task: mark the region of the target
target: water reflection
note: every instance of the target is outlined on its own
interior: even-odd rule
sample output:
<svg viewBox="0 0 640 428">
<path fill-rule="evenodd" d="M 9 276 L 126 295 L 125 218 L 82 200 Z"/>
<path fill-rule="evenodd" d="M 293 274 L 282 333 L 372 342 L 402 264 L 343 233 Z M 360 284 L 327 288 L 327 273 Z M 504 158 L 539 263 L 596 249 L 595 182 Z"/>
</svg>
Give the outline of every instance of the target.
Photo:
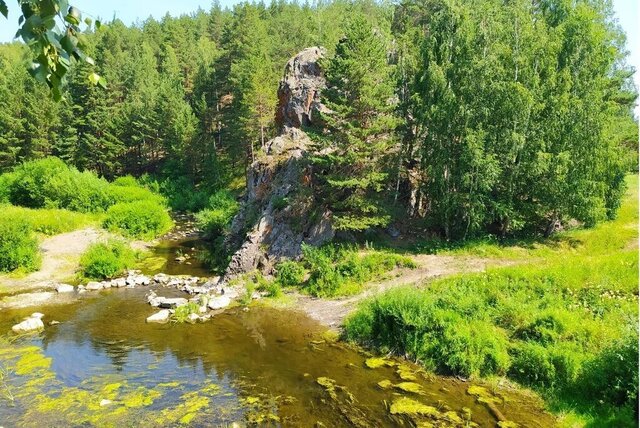
<svg viewBox="0 0 640 428">
<path fill-rule="evenodd" d="M 150 415 L 188 402 L 208 404 L 195 412 L 190 424 L 209 424 L 236 421 L 258 421 L 300 426 L 313 426 L 320 421 L 326 426 L 396 426 L 409 420 L 389 412 L 388 404 L 402 395 L 398 391 L 382 389 L 376 384 L 386 378 L 400 383 L 394 367 L 364 368 L 365 355 L 349 346 L 322 340 L 322 328 L 301 313 L 264 308 L 253 308 L 247 312 L 240 309 L 229 310 L 206 323 L 192 325 L 146 324 L 145 319 L 155 310 L 144 302 L 145 288 L 102 291 L 71 305 L 43 308 L 47 321 L 54 319 L 61 321 L 60 325 L 47 327 L 40 337 L 32 339 L 52 361 L 51 369 L 57 380 L 67 387 L 102 388 L 92 380 L 108 377 L 124 378 L 129 385 L 163 391 L 151 404 L 141 409 L 135 421 L 139 423 L 155 420 Z M 482 426 L 495 426 L 496 420 L 484 405 L 475 402 L 475 398 L 466 393 L 468 384 L 452 379 L 423 376 L 417 380 L 425 391 L 424 395 L 411 397 L 438 408 L 461 413 L 463 408 L 471 408 L 472 420 Z M 527 399 L 513 398 L 501 407 L 502 413 L 525 426 L 551 426 L 552 419 Z M 6 331 L 14 320 L 23 316 L 29 311 L 13 311 L 0 314 L 0 328 Z M 212 384 L 218 388 L 215 394 L 205 400 L 197 394 L 204 386 Z M 334 392 L 317 381 L 325 376 L 337 386 Z M 24 405 L 27 409 L 37 405 L 26 400 Z M 0 420 L 5 419 L 0 405 Z"/>
</svg>

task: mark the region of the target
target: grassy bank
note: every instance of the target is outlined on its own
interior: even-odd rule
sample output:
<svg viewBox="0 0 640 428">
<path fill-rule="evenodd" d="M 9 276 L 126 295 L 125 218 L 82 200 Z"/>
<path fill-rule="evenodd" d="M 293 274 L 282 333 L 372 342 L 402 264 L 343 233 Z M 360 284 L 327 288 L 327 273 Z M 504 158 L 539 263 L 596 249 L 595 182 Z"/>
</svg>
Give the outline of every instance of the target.
<svg viewBox="0 0 640 428">
<path fill-rule="evenodd" d="M 637 236 L 638 214 L 637 175 L 628 179 L 629 189 L 617 219 L 594 228 L 564 232 L 549 240 L 503 244 L 479 241 L 455 248 L 441 249 L 446 254 L 475 255 L 521 260 L 519 265 L 489 270 L 485 273 L 460 275 L 431 282 L 422 288 L 401 288 L 381 295 L 364 303 L 346 322 L 346 337 L 386 352 L 394 352 L 417 360 L 430 369 L 442 373 L 476 377 L 503 376 L 543 392 L 553 410 L 566 414 L 564 421 L 568 424 L 599 426 L 636 426 L 637 417 L 638 375 L 638 269 Z"/>
<path fill-rule="evenodd" d="M 57 158 L 52 157 L 23 163 L 15 167 L 13 171 L 0 175 L 0 229 L 3 233 L 0 239 L 0 253 L 2 257 L 0 272 L 9 272 L 17 270 L 32 271 L 39 267 L 39 258 L 36 238 L 37 234 L 52 235 L 68 232 L 87 226 L 101 226 L 113 232 L 132 238 L 152 239 L 170 230 L 173 224 L 169 216 L 166 199 L 130 176 L 122 177 L 110 182 L 89 171 L 80 172 Z"/>
</svg>

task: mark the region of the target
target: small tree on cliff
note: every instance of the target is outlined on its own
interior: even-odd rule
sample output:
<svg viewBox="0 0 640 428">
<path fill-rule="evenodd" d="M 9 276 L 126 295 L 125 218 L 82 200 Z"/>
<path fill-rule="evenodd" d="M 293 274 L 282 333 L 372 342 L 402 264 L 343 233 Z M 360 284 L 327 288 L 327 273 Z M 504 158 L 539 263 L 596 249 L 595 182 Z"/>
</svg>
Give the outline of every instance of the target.
<svg viewBox="0 0 640 428">
<path fill-rule="evenodd" d="M 398 121 L 393 114 L 394 108 L 393 102 L 394 88 L 391 76 L 392 69 L 387 60 L 387 52 L 384 39 L 364 17 L 357 17 L 348 25 L 345 36 L 337 43 L 335 56 L 324 64 L 327 83 L 324 102 L 332 112 L 324 116 L 329 129 L 331 145 L 334 150 L 316 159 L 316 163 L 323 171 L 325 196 L 334 212 L 335 228 L 345 230 L 363 230 L 373 226 L 387 225 L 390 217 L 380 205 L 381 193 L 385 186 L 387 176 L 381 163 L 392 145 L 392 135 Z"/>
</svg>

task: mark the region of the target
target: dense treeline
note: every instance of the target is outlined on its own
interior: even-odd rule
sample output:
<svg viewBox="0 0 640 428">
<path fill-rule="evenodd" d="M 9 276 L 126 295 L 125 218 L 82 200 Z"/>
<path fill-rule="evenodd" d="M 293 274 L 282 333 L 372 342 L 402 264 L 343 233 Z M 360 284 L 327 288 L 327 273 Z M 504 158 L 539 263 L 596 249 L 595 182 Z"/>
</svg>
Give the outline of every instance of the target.
<svg viewBox="0 0 640 428">
<path fill-rule="evenodd" d="M 32 80 L 24 67 L 30 56 L 19 43 L 0 47 L 0 172 L 22 162 L 53 154 L 81 170 L 92 170 L 105 177 L 151 174 L 159 178 L 165 194 L 188 192 L 188 198 L 174 198 L 173 208 L 197 210 L 205 207 L 209 195 L 220 189 L 241 187 L 246 168 L 272 134 L 277 84 L 287 59 L 306 46 L 324 45 L 330 53 L 325 65 L 329 87 L 324 98 L 334 112 L 313 140 L 334 150 L 314 160 L 314 167 L 323 174 L 317 190 L 335 214 L 338 228 L 358 230 L 385 225 L 397 218 L 424 221 L 448 238 L 460 238 L 486 231 L 503 235 L 523 231 L 553 231 L 563 220 L 576 219 L 589 225 L 614 216 L 624 187 L 624 174 L 636 164 L 637 131 L 631 111 L 636 96 L 625 61 L 624 40 L 607 1 L 518 1 L 408 0 L 396 5 L 366 1 L 340 1 L 305 4 L 283 2 L 240 4 L 229 10 L 216 4 L 207 12 L 200 10 L 188 16 L 149 19 L 131 28 L 116 20 L 87 37 L 87 53 L 96 60 L 98 71 L 110 83 L 107 91 L 88 83 L 89 65 L 74 68 L 63 103 L 50 100 L 45 87 Z"/>
</svg>

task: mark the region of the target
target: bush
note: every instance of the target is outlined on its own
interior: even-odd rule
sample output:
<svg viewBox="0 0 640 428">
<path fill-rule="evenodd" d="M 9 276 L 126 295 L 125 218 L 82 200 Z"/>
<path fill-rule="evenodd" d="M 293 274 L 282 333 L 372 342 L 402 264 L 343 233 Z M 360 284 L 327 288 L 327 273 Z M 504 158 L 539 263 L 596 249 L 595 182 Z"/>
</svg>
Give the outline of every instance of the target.
<svg viewBox="0 0 640 428">
<path fill-rule="evenodd" d="M 169 178 L 157 183 L 157 187 L 162 195 L 166 197 L 171 208 L 175 211 L 181 211 L 196 212 L 206 208 L 208 199 L 208 193 L 197 189 L 191 181 L 185 177 Z M 153 181 L 146 177 L 143 182 L 148 187 L 148 182 Z"/>
<path fill-rule="evenodd" d="M 62 160 L 52 157 L 23 163 L 16 167 L 11 175 L 9 186 L 9 201 L 13 204 L 33 208 L 64 208 L 74 211 L 87 212 L 104 211 L 110 204 L 107 192 L 108 182 L 87 171 L 81 172 L 72 167 L 68 167 Z"/>
<path fill-rule="evenodd" d="M 209 198 L 208 208 L 200 212 L 196 216 L 196 221 L 200 229 L 209 237 L 214 237 L 221 236 L 237 212 L 238 208 L 238 203 L 230 192 L 226 191 L 218 191 Z"/>
<path fill-rule="evenodd" d="M 0 271 L 5 272 L 9 272 L 21 268 L 28 271 L 32 271 L 37 269 L 40 261 L 37 242 L 29 223 L 23 219 L 18 219 L 7 216 L 0 219 Z"/>
<path fill-rule="evenodd" d="M 556 373 L 555 367 L 553 364 L 552 357 L 548 349 L 543 346 L 536 343 L 526 342 L 518 344 L 512 350 L 513 358 L 513 362 L 509 372 L 510 377 L 517 380 L 523 384 L 531 386 L 544 386 L 549 387 L 554 384 Z"/>
<path fill-rule="evenodd" d="M 136 202 L 122 203 L 114 205 L 108 209 L 103 225 L 107 229 L 119 232 L 127 236 L 138 238 L 149 239 L 154 238 L 168 231 L 174 225 L 165 208 L 158 204 L 150 201 L 134 201 Z"/>
<path fill-rule="evenodd" d="M 310 273 L 306 286 L 307 290 L 314 296 L 330 296 L 354 294 L 360 292 L 363 284 L 397 267 L 416 267 L 411 258 L 387 252 L 371 251 L 361 254 L 357 248 L 340 245 L 328 245 L 318 248 L 303 244 L 303 263 Z"/>
<path fill-rule="evenodd" d="M 135 260 L 134 253 L 129 246 L 122 242 L 116 240 L 112 240 L 105 243 L 96 243 L 91 245 L 81 257 L 80 262 L 82 276 L 89 279 L 97 279 L 99 280 L 113 278 L 123 273 L 125 269 L 130 268 L 133 264 Z"/>
<path fill-rule="evenodd" d="M 639 378 L 638 365 L 639 355 L 637 330 L 635 330 L 625 338 L 619 340 L 609 346 L 585 364 L 577 381 L 576 393 L 593 401 L 601 401 L 618 406 L 629 405 L 635 410 L 636 420 L 638 415 L 638 386 Z"/>
<path fill-rule="evenodd" d="M 299 285 L 303 283 L 305 274 L 305 270 L 303 266 L 299 263 L 294 261 L 283 261 L 277 265 L 276 270 L 276 277 L 281 286 L 292 286 Z"/>
<path fill-rule="evenodd" d="M 15 205 L 33 208 L 61 208 L 84 213 L 93 212 L 103 212 L 111 206 L 117 203 L 145 200 L 163 205 L 167 202 L 163 197 L 142 186 L 131 176 L 121 177 L 110 183 L 88 171 L 81 172 L 74 168 L 68 166 L 60 159 L 53 157 L 26 162 L 16 167 L 14 171 L 0 176 L 0 203 L 9 202 Z"/>
</svg>

